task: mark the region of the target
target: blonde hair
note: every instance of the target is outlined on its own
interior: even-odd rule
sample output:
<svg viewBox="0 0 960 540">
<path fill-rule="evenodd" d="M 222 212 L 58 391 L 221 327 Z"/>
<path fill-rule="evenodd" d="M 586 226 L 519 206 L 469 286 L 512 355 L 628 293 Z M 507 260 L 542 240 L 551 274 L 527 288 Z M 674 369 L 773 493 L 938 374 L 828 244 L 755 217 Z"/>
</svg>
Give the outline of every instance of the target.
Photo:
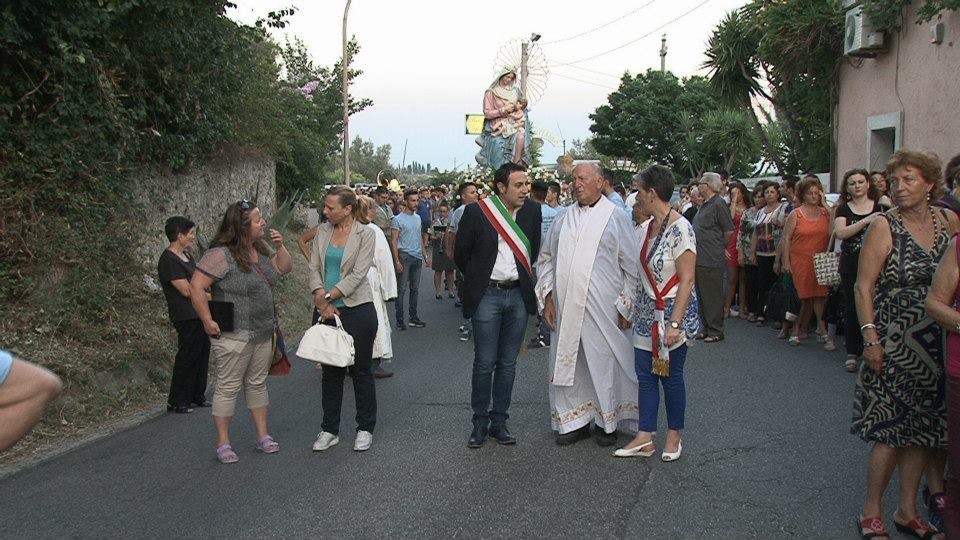
<svg viewBox="0 0 960 540">
<path fill-rule="evenodd" d="M 337 196 L 340 206 L 351 206 L 351 214 L 354 219 L 363 223 L 367 223 L 366 218 L 366 211 L 361 208 L 356 194 L 351 188 L 344 186 L 337 186 L 332 188 L 327 192 L 327 196 Z"/>
<path fill-rule="evenodd" d="M 376 207 L 374 199 L 368 196 L 360 196 L 358 199 L 358 205 L 361 209 L 362 217 L 355 218 L 363 224 L 369 224 L 371 221 L 369 215 L 372 209 Z"/>
</svg>

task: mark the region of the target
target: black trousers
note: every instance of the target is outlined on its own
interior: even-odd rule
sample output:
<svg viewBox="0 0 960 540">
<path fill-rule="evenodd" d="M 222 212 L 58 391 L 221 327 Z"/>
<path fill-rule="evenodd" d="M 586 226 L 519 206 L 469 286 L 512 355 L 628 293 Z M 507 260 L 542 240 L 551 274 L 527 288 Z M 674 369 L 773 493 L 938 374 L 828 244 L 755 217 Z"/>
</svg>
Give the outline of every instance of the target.
<svg viewBox="0 0 960 540">
<path fill-rule="evenodd" d="M 372 352 L 378 326 L 377 314 L 372 303 L 367 303 L 352 307 L 339 308 L 341 321 L 345 331 L 353 337 L 355 352 L 354 365 L 344 368 L 322 365 L 322 400 L 323 418 L 321 426 L 322 430 L 335 435 L 339 435 L 344 382 L 345 377 L 349 374 L 353 382 L 356 410 L 357 429 L 373 433 L 376 422 L 377 405 L 374 378 L 372 372 Z M 315 308 L 313 316 L 313 324 L 319 319 L 319 314 Z M 323 321 L 327 324 L 336 324 L 332 321 Z"/>
<path fill-rule="evenodd" d="M 848 355 L 854 355 L 858 357 L 863 354 L 863 340 L 856 308 L 854 293 L 854 288 L 857 278 L 856 274 L 841 274 L 841 287 L 845 303 L 844 332 L 845 347 Z"/>
<path fill-rule="evenodd" d="M 757 304 L 756 311 L 759 317 L 766 317 L 765 313 L 767 302 L 767 297 L 770 289 L 776 281 L 777 275 L 773 269 L 775 260 L 775 256 L 763 256 L 757 255 L 757 280 L 758 284 L 757 295 Z"/>
<path fill-rule="evenodd" d="M 207 382 L 210 346 L 210 342 L 202 323 L 199 319 L 173 322 L 178 335 L 178 351 L 175 358 L 168 400 L 168 404 L 172 406 L 188 406 L 192 403 L 202 403 L 205 398 Z"/>
<path fill-rule="evenodd" d="M 741 300 L 740 308 L 741 312 L 752 313 L 762 315 L 761 311 L 757 308 L 758 304 L 758 292 L 759 288 L 758 281 L 758 269 L 757 265 L 747 264 L 741 268 L 745 275 L 746 300 Z"/>
</svg>

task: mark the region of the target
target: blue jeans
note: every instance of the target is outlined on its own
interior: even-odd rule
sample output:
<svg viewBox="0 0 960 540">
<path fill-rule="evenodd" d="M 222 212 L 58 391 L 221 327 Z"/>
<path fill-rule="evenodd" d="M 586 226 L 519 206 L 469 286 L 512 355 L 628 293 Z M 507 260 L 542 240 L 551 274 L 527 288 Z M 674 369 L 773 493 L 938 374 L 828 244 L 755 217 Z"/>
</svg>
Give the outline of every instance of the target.
<svg viewBox="0 0 960 540">
<path fill-rule="evenodd" d="M 669 430 L 682 430 L 684 426 L 684 419 L 686 400 L 685 382 L 683 372 L 688 346 L 685 344 L 670 352 L 670 373 L 668 377 L 661 377 L 652 373 L 652 352 L 640 349 L 635 349 L 635 367 L 639 384 L 639 405 L 640 411 L 639 430 L 645 432 L 656 432 L 657 428 L 660 395 L 659 386 L 663 386 L 665 405 Z"/>
<path fill-rule="evenodd" d="M 504 290 L 488 287 L 471 321 L 474 333 L 475 354 L 472 378 L 472 395 L 473 425 L 481 427 L 504 427 L 509 416 L 507 412 L 510 405 L 516 369 L 516 363 L 527 322 L 527 315 L 520 288 Z M 488 411 L 492 398 L 492 409 Z"/>
<path fill-rule="evenodd" d="M 419 290 L 420 276 L 423 264 L 423 260 L 400 250 L 399 255 L 400 261 L 404 268 L 403 272 L 397 274 L 398 290 L 398 294 L 395 301 L 396 317 L 396 321 L 398 325 L 404 325 L 404 313 L 403 309 L 404 301 L 404 297 L 409 287 L 410 294 L 409 305 L 409 309 L 410 319 L 418 319 L 417 312 L 417 303 Z"/>
</svg>

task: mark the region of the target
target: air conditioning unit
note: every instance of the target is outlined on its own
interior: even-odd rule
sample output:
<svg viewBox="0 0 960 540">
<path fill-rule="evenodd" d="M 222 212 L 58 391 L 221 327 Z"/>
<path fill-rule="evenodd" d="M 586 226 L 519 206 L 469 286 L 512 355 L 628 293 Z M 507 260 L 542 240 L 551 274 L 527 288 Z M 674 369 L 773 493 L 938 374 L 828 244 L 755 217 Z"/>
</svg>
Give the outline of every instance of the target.
<svg viewBox="0 0 960 540">
<path fill-rule="evenodd" d="M 845 22 L 844 54 L 850 56 L 875 56 L 877 51 L 882 50 L 885 46 L 883 31 L 875 31 L 868 19 L 863 13 L 861 5 L 852 8 L 846 13 Z"/>
</svg>

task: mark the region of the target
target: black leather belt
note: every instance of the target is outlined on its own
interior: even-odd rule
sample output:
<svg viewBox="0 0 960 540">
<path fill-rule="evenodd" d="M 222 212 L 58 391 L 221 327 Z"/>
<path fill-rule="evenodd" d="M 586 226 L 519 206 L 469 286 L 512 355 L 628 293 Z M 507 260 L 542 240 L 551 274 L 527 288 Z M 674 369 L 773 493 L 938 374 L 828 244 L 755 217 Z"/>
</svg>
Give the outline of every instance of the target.
<svg viewBox="0 0 960 540">
<path fill-rule="evenodd" d="M 518 280 L 508 281 L 504 281 L 490 280 L 488 286 L 499 289 L 511 289 L 519 287 L 520 284 Z"/>
</svg>

